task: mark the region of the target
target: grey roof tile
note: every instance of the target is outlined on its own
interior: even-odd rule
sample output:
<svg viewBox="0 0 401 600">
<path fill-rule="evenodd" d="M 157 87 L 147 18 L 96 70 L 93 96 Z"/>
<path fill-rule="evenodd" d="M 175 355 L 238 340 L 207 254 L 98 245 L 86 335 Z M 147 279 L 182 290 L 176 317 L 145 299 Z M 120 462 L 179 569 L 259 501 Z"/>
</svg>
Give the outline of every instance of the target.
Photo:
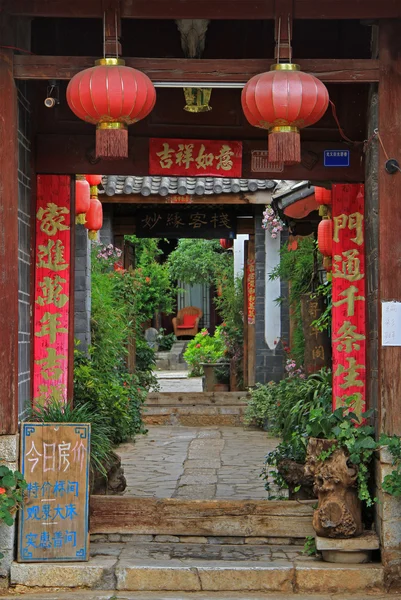
<svg viewBox="0 0 401 600">
<path fill-rule="evenodd" d="M 103 187 L 106 195 L 111 196 L 122 194 L 140 194 L 144 196 L 155 195 L 166 196 L 170 194 L 187 195 L 207 195 L 227 193 L 252 192 L 263 190 L 272 190 L 276 187 L 277 182 L 273 180 L 259 179 L 249 179 L 202 177 L 182 177 L 148 176 L 144 177 L 132 176 L 120 176 L 112 175 L 103 177 Z"/>
</svg>

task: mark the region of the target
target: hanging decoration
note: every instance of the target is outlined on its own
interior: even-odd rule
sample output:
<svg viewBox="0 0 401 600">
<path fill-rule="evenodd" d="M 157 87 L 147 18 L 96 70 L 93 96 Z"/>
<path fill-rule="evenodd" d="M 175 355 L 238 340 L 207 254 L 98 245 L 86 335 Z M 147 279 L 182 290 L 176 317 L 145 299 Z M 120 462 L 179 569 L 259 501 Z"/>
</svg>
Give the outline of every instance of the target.
<svg viewBox="0 0 401 600">
<path fill-rule="evenodd" d="M 222 238 L 221 240 L 220 238 L 220 244 L 223 249 L 227 250 L 232 248 L 233 246 L 233 240 L 231 239 L 226 239 Z"/>
<path fill-rule="evenodd" d="M 86 221 L 85 226 L 88 230 L 88 236 L 90 240 L 95 241 L 98 235 L 98 231 L 102 228 L 103 222 L 103 212 L 102 205 L 98 198 L 98 191 L 96 186 L 92 186 L 91 189 L 90 208 L 86 215 Z"/>
<path fill-rule="evenodd" d="M 85 224 L 85 216 L 90 206 L 90 185 L 83 175 L 77 175 L 75 185 L 75 210 L 76 216 L 75 220 L 76 224 Z"/>
<path fill-rule="evenodd" d="M 330 189 L 325 189 L 327 188 L 315 186 L 314 191 L 316 203 L 320 205 L 331 205 L 332 201 L 332 193 Z"/>
<path fill-rule="evenodd" d="M 100 175 L 85 175 L 85 178 L 87 182 L 88 182 L 90 186 L 97 186 L 101 184 L 102 182 L 102 176 Z"/>
<path fill-rule="evenodd" d="M 318 244 L 318 248 L 322 255 L 326 257 L 332 257 L 332 251 L 333 229 L 333 224 L 332 219 L 323 219 L 318 226 L 318 233 L 317 238 Z"/>
<path fill-rule="evenodd" d="M 95 66 L 84 70 L 76 74 L 69 82 L 66 94 L 68 104 L 73 113 L 79 118 L 89 123 L 96 125 L 96 158 L 119 159 L 128 158 L 128 126 L 146 117 L 154 107 L 156 99 L 156 94 L 154 86 L 148 76 L 138 70 L 125 66 L 125 61 L 119 57 L 117 31 L 116 27 L 116 57 L 106 57 L 106 13 L 103 22 L 103 57 L 95 62 Z"/>
<path fill-rule="evenodd" d="M 285 62 L 280 62 L 281 19 L 279 19 L 276 46 L 277 63 L 271 66 L 270 72 L 259 74 L 251 78 L 244 87 L 241 98 L 242 106 L 245 116 L 250 124 L 268 131 L 268 161 L 275 163 L 293 164 L 301 162 L 300 137 L 300 129 L 312 125 L 321 119 L 327 109 L 329 101 L 328 91 L 323 83 L 312 75 L 300 71 L 300 67 L 292 62 L 291 35 L 290 24 L 288 20 L 288 57 Z"/>
<path fill-rule="evenodd" d="M 207 112 L 212 110 L 212 108 L 209 104 L 212 92 L 212 88 L 193 88 L 189 87 L 184 89 L 183 87 L 186 104 L 184 108 L 185 111 L 195 113 L 200 113 Z"/>
</svg>

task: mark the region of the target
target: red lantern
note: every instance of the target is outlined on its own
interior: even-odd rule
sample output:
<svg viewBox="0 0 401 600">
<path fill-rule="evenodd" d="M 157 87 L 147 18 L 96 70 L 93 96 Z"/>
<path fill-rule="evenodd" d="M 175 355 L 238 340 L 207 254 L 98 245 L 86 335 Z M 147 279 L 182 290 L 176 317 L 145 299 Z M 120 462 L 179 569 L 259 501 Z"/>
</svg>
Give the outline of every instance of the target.
<svg viewBox="0 0 401 600">
<path fill-rule="evenodd" d="M 333 221 L 330 219 L 323 219 L 318 226 L 318 248 L 322 255 L 326 257 L 332 257 L 333 226 Z"/>
<path fill-rule="evenodd" d="M 232 248 L 233 246 L 233 240 L 229 239 L 220 239 L 220 244 L 222 248 L 226 250 Z"/>
<path fill-rule="evenodd" d="M 73 77 L 67 86 L 67 103 L 76 116 L 85 121 L 97 125 L 96 136 L 96 156 L 102 158 L 128 158 L 128 133 L 127 126 L 144 118 L 150 113 L 154 106 L 156 98 L 155 88 L 149 78 L 143 73 L 135 69 L 124 66 L 125 62 L 121 59 L 113 58 L 106 58 L 96 61 L 95 66 L 80 72 Z"/>
<path fill-rule="evenodd" d="M 85 215 L 90 207 L 90 186 L 89 184 L 82 175 L 77 175 L 75 185 L 75 202 L 76 224 L 85 224 Z"/>
<path fill-rule="evenodd" d="M 314 76 L 301 72 L 297 64 L 272 64 L 271 71 L 257 75 L 250 79 L 243 89 L 241 100 L 244 114 L 251 125 L 268 130 L 268 161 L 289 164 L 299 163 L 301 159 L 300 146 L 300 129 L 316 123 L 324 114 L 328 106 L 329 99 L 328 92 L 324 84 Z"/>
<path fill-rule="evenodd" d="M 315 186 L 314 190 L 316 203 L 320 205 L 331 205 L 332 199 L 332 191 L 325 188 Z"/>
<path fill-rule="evenodd" d="M 90 202 L 90 206 L 89 210 L 86 215 L 86 220 L 85 227 L 89 230 L 88 235 L 89 239 L 93 240 L 97 240 L 97 232 L 102 228 L 103 222 L 103 216 L 102 205 L 100 201 L 98 200 L 97 195 L 92 195 Z"/>
<path fill-rule="evenodd" d="M 89 184 L 91 186 L 97 186 L 101 184 L 102 182 L 102 176 L 100 175 L 85 175 L 86 180 Z"/>
</svg>

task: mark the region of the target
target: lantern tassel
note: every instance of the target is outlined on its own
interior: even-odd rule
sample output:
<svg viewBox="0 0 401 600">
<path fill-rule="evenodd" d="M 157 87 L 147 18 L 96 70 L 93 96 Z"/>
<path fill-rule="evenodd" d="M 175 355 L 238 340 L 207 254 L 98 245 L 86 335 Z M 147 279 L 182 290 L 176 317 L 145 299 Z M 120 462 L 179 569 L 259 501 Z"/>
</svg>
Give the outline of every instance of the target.
<svg viewBox="0 0 401 600">
<path fill-rule="evenodd" d="M 96 241 L 98 237 L 98 231 L 96 230 L 89 230 L 88 233 L 88 238 L 92 241 Z"/>
<path fill-rule="evenodd" d="M 76 216 L 75 223 L 78 224 L 84 225 L 86 221 L 86 217 L 85 213 L 81 213 Z"/>
<path fill-rule="evenodd" d="M 301 162 L 300 134 L 298 129 L 294 127 L 275 127 L 269 132 L 268 141 L 268 150 L 269 162 L 283 163 L 289 165 L 299 163 Z"/>
<path fill-rule="evenodd" d="M 128 129 L 121 123 L 100 123 L 96 130 L 96 158 L 113 159 L 119 159 L 128 158 Z"/>
</svg>

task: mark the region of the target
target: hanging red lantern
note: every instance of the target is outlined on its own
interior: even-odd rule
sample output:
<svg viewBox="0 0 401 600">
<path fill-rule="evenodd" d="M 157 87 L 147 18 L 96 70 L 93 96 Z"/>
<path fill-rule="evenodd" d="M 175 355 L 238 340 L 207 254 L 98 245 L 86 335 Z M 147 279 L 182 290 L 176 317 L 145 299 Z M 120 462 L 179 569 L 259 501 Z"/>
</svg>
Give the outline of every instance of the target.
<svg viewBox="0 0 401 600">
<path fill-rule="evenodd" d="M 333 221 L 330 219 L 323 219 L 318 226 L 318 234 L 317 238 L 318 244 L 318 248 L 322 255 L 326 257 L 332 257 L 333 226 Z"/>
<path fill-rule="evenodd" d="M 269 162 L 275 162 L 289 164 L 299 163 L 301 159 L 300 144 L 300 129 L 312 125 L 321 119 L 327 109 L 329 100 L 328 92 L 324 84 L 312 75 L 301 72 L 298 65 L 287 63 L 272 64 L 270 72 L 262 73 L 251 78 L 244 87 L 241 99 L 243 111 L 249 123 L 253 126 L 268 130 L 268 154 Z"/>
<path fill-rule="evenodd" d="M 88 182 L 83 175 L 77 175 L 75 185 L 75 208 L 76 218 L 75 220 L 76 224 L 85 224 L 85 215 L 90 207 L 90 186 Z"/>
<path fill-rule="evenodd" d="M 97 196 L 97 188 L 92 187 L 91 190 L 90 207 L 86 215 L 86 221 L 85 226 L 88 230 L 88 236 L 90 240 L 96 240 L 98 231 L 102 228 L 103 222 L 103 214 L 102 205 Z"/>
<path fill-rule="evenodd" d="M 232 248 L 233 246 L 233 240 L 231 239 L 220 239 L 220 244 L 222 248 L 226 250 Z"/>
<path fill-rule="evenodd" d="M 102 182 L 102 176 L 100 175 L 85 175 L 85 178 L 87 182 L 88 182 L 90 186 L 97 186 L 101 184 Z"/>
<path fill-rule="evenodd" d="M 118 58 L 104 58 L 96 61 L 95 66 L 84 70 L 75 75 L 68 84 L 66 97 L 69 107 L 76 116 L 85 121 L 97 125 L 96 134 L 96 157 L 101 158 L 128 158 L 128 133 L 127 126 L 136 122 L 147 116 L 153 108 L 156 100 L 155 88 L 147 75 L 135 69 L 125 66 L 125 62 Z"/>
<path fill-rule="evenodd" d="M 321 187 L 315 186 L 314 190 L 316 203 L 320 205 L 331 205 L 332 199 L 332 194 L 331 190 Z"/>
</svg>

